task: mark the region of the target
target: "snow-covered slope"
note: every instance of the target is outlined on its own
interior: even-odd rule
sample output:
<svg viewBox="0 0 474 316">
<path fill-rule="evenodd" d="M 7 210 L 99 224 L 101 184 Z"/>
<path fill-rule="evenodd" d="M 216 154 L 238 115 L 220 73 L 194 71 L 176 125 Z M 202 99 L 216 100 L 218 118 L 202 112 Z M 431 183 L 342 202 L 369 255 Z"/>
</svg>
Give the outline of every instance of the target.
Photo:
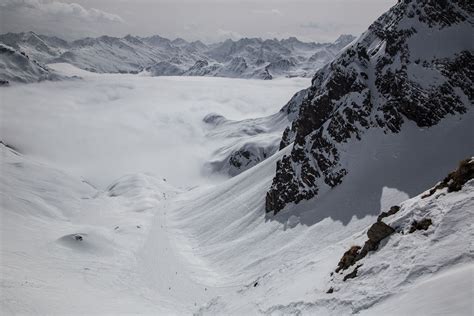
<svg viewBox="0 0 474 316">
<path fill-rule="evenodd" d="M 11 82 L 21 82 L 25 83 L 53 79 L 58 79 L 61 77 L 50 70 L 48 67 L 39 63 L 23 52 L 15 50 L 16 49 L 0 43 L 0 85 L 7 85 Z"/>
<path fill-rule="evenodd" d="M 291 124 L 295 120 L 299 105 L 306 92 L 305 90 L 301 90 L 294 95 L 291 99 L 278 113 L 264 117 L 248 119 L 237 121 L 229 120 L 219 114 L 213 113 L 206 116 L 203 121 L 205 122 L 208 128 L 208 135 L 211 139 L 220 138 L 221 147 L 215 151 L 213 158 L 205 166 L 212 171 L 234 176 L 256 165 L 271 156 L 282 148 L 280 143 L 281 135 Z"/>
<path fill-rule="evenodd" d="M 128 74 L 94 74 L 64 63 L 49 66 L 66 75 L 80 74 L 84 80 L 36 83 L 3 89 L 0 107 L 0 314 L 34 314 L 266 315 L 473 315 L 473 285 L 472 220 L 474 205 L 474 110 L 472 106 L 472 67 L 470 51 L 457 54 L 465 43 L 465 11 L 472 12 L 467 1 L 401 1 L 375 24 L 361 38 L 315 76 L 311 88 L 298 92 L 278 114 L 270 115 L 306 82 L 300 78 L 286 78 L 270 81 L 215 78 L 152 77 Z M 296 204 L 288 200 L 276 214 L 266 211 L 266 192 L 275 189 L 275 170 L 290 170 L 277 179 L 282 184 L 295 180 L 311 183 L 312 170 L 299 167 L 297 162 L 318 163 L 316 186 L 304 186 L 317 194 Z M 149 37 L 147 45 L 186 47 L 186 41 Z M 347 170 L 338 186 L 324 186 L 323 177 L 331 178 L 341 168 Z M 211 178 L 201 170 L 204 164 L 235 177 Z M 405 37 L 400 28 L 412 25 L 417 32 Z M 229 60 L 237 71 L 243 63 L 236 55 Z M 284 159 L 296 159 L 295 170 L 285 167 Z M 278 137 L 288 124 L 292 124 L 279 144 Z M 120 45 L 113 40 L 101 48 Z M 337 164 L 322 168 L 326 160 Z M 422 41 L 426 35 L 436 38 L 432 41 Z M 198 42 L 195 49 L 207 49 Z M 57 46 L 66 45 L 56 38 Z"/>
<path fill-rule="evenodd" d="M 358 313 L 373 315 L 380 313 L 391 315 L 419 313 L 428 315 L 437 310 L 447 314 L 468 315 L 472 312 L 472 255 L 470 247 L 474 186 L 472 179 L 463 185 L 460 191 L 448 193 L 443 187 L 427 197 L 429 190 L 400 204 L 395 190 L 388 190 L 380 197 L 385 205 L 399 204 L 402 208 L 397 213 L 382 219 L 398 231 L 381 243 L 378 249 L 362 259 L 356 278 L 341 281 L 352 269 L 330 276 L 345 250 L 355 244 L 364 244 L 367 230 L 376 220 L 377 211 L 364 216 L 352 217 L 347 223 L 341 217 L 323 215 L 314 224 L 309 224 L 308 218 L 278 214 L 279 221 L 269 221 L 262 206 L 264 193 L 270 184 L 275 162 L 284 151 L 218 186 L 184 192 L 171 186 L 162 180 L 146 174 L 129 175 L 113 182 L 106 190 L 98 190 L 81 180 L 59 170 L 37 162 L 0 143 L 2 177 L 0 181 L 2 222 L 1 310 L 6 313 L 45 314 L 62 314 L 70 312 L 108 314 L 117 312 L 135 314 L 270 314 L 337 315 Z M 414 220 L 419 221 L 429 217 L 433 224 L 426 229 L 408 233 Z M 348 205 L 343 211 L 349 214 L 351 209 Z M 436 171 L 440 175 L 448 170 Z"/>
<path fill-rule="evenodd" d="M 281 111 L 277 114 L 261 118 L 236 121 L 229 120 L 220 115 L 214 114 L 210 114 L 204 118 L 208 130 L 207 136 L 212 139 L 219 139 L 221 145 L 214 153 L 211 160 L 205 165 L 211 172 L 216 172 L 234 176 L 256 165 L 271 156 L 278 151 L 279 142 L 282 132 L 290 123 L 287 114 Z"/>
<path fill-rule="evenodd" d="M 149 37 L 140 37 L 128 35 L 122 38 L 106 36 L 95 38 L 86 38 L 70 42 L 54 37 L 39 35 L 33 32 L 26 33 L 11 33 L 0 35 L 0 43 L 10 46 L 19 51 L 24 52 L 43 64 L 67 62 L 87 71 L 103 73 L 136 73 L 144 71 L 153 76 L 183 75 L 190 76 L 209 76 L 264 79 L 271 79 L 275 77 L 312 76 L 316 70 L 330 60 L 346 45 L 354 39 L 351 35 L 343 35 L 333 43 L 305 43 L 293 38 L 282 40 L 264 40 L 257 38 L 225 41 L 221 43 L 206 45 L 201 42 L 188 42 L 182 39 L 170 40 L 157 35 Z"/>
<path fill-rule="evenodd" d="M 466 224 L 472 210 L 473 184 L 471 179 L 460 191 L 448 193 L 443 188 L 423 200 L 419 195 L 455 168 L 458 160 L 471 156 L 472 144 L 473 112 L 448 117 L 426 131 L 412 124 L 398 133 L 385 134 L 379 129 L 373 130 L 350 150 L 353 156 L 351 171 L 341 185 L 315 199 L 294 205 L 274 216 L 264 211 L 265 194 L 271 185 L 276 163 L 292 149 L 287 147 L 231 179 L 217 179 L 212 184 L 199 170 L 215 148 L 252 138 L 242 132 L 241 127 L 248 123 L 248 132 L 261 124 L 271 130 L 266 119 L 241 120 L 274 112 L 280 103 L 300 88 L 297 78 L 268 81 L 213 78 L 155 78 L 121 74 L 89 74 L 81 72 L 85 80 L 18 85 L 2 92 L 0 128 L 3 140 L 11 146 L 0 145 L 0 206 L 1 222 L 0 309 L 3 314 L 118 314 L 175 314 L 232 315 L 279 314 L 336 315 L 367 312 L 413 313 L 420 305 L 410 303 L 413 294 L 424 289 L 423 303 L 435 306 L 444 298 L 447 313 L 469 315 L 469 282 L 463 282 L 445 292 L 429 290 L 443 282 L 465 278 L 472 270 L 472 255 L 467 247 L 471 232 Z M 387 211 L 392 205 L 401 205 L 401 211 L 383 221 L 404 227 L 429 215 L 433 223 L 428 230 L 405 235 L 394 234 L 380 244 L 379 250 L 363 258 L 356 278 L 342 281 L 351 268 L 331 279 L 341 257 L 350 246 L 365 243 L 367 230 L 376 221 L 380 211 Z M 202 119 L 210 110 L 237 119 L 229 120 L 216 116 L 203 125 Z M 297 115 L 291 103 L 279 117 L 288 122 Z M 174 188 L 171 183 L 193 189 Z"/>
<path fill-rule="evenodd" d="M 166 314 L 179 312 L 177 304 L 170 305 L 163 300 L 156 306 L 141 292 L 140 286 L 132 285 L 140 275 L 134 268 L 137 254 L 146 238 L 156 208 L 179 191 L 161 180 L 145 174 L 138 174 L 119 179 L 108 190 L 100 191 L 81 180 L 61 171 L 33 160 L 0 144 L 1 240 L 1 290 L 0 309 L 4 315 L 11 314 L 110 314 L 118 312 L 132 314 L 137 312 Z"/>
<path fill-rule="evenodd" d="M 472 23 L 473 6 L 469 1 L 405 1 L 399 2 L 370 26 L 360 38 L 349 46 L 333 61 L 317 72 L 302 101 L 296 106 L 298 114 L 291 127 L 285 131 L 280 148 L 291 145 L 291 152 L 278 163 L 275 177 L 266 199 L 266 209 L 276 213 L 290 203 L 296 203 L 322 195 L 344 182 L 349 174 L 357 171 L 351 162 L 354 158 L 353 147 L 377 129 L 387 135 L 403 132 L 414 124 L 430 135 L 433 126 L 456 114 L 463 121 L 463 114 L 472 110 L 474 94 L 473 87 Z M 472 147 L 472 141 L 464 137 L 456 142 L 459 149 Z M 385 145 L 383 139 L 373 145 L 374 151 Z M 372 158 L 370 151 L 358 158 L 366 161 Z"/>
<path fill-rule="evenodd" d="M 431 283 L 431 287 L 439 286 L 449 274 L 467 276 L 473 270 L 471 249 L 468 241 L 472 238 L 470 218 L 472 214 L 474 187 L 471 169 L 471 179 L 459 192 L 446 193 L 444 188 L 431 197 L 423 198 L 425 192 L 402 203 L 398 213 L 383 219 L 398 231 L 379 245 L 379 249 L 361 260 L 356 278 L 343 281 L 343 277 L 354 269 L 346 270 L 343 275 L 333 274 L 344 251 L 354 244 L 364 244 L 367 230 L 376 220 L 377 211 L 351 217 L 351 205 L 347 205 L 339 215 L 328 210 L 326 214 L 313 215 L 314 222 L 310 224 L 308 216 L 289 216 L 277 215 L 280 222 L 265 220 L 263 207 L 257 207 L 263 200 L 261 194 L 270 183 L 269 176 L 279 153 L 254 168 L 230 180 L 223 186 L 193 195 L 176 207 L 177 211 L 171 213 L 170 222 L 177 231 L 190 234 L 182 243 L 188 247 L 181 251 L 188 256 L 193 253 L 205 264 L 212 265 L 219 276 L 213 279 L 221 289 L 233 286 L 229 291 L 223 291 L 200 310 L 201 314 L 278 314 L 329 315 L 354 314 L 363 311 L 374 315 L 378 311 L 389 311 L 389 315 L 399 315 L 402 311 L 411 314 L 422 309 L 422 315 L 430 315 L 439 300 L 446 302 L 441 310 L 448 314 L 469 315 L 472 311 L 472 279 L 460 283 L 458 288 L 450 287 L 453 292 L 433 289 L 423 297 L 423 301 L 415 302 L 405 293 L 411 293 Z M 384 211 L 405 199 L 389 188 L 381 197 Z M 408 233 L 413 221 L 430 218 L 433 223 L 426 232 L 422 230 Z M 334 194 L 332 206 L 340 208 L 345 204 L 338 203 L 337 199 L 345 196 L 343 191 Z M 393 305 L 392 300 L 407 303 L 400 305 Z M 341 217 L 342 213 L 348 215 L 347 222 Z M 326 292 L 332 288 L 332 293 Z"/>
</svg>

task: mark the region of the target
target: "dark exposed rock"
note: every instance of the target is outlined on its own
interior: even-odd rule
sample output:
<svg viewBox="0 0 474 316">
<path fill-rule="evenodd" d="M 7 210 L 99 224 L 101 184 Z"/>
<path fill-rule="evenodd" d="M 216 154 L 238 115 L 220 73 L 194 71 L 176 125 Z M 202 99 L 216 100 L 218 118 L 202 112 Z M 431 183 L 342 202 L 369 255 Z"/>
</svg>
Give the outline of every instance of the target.
<svg viewBox="0 0 474 316">
<path fill-rule="evenodd" d="M 344 276 L 343 281 L 345 281 L 349 279 L 355 278 L 357 276 L 358 270 L 362 265 L 359 265 L 355 267 L 353 271 L 348 274 Z"/>
<path fill-rule="evenodd" d="M 385 212 L 383 212 L 378 216 L 377 221 L 380 222 L 382 221 L 382 219 L 392 215 L 396 213 L 400 210 L 400 207 L 398 206 L 392 206 L 389 211 Z"/>
<path fill-rule="evenodd" d="M 327 292 L 325 293 L 330 294 L 334 292 L 334 288 L 332 287 L 330 287 L 327 291 Z"/>
<path fill-rule="evenodd" d="M 229 160 L 229 164 L 236 167 L 236 168 L 240 168 L 244 162 L 247 166 L 249 164 L 251 159 L 252 153 L 246 150 L 238 150 L 240 151 L 233 152 L 230 157 Z"/>
<path fill-rule="evenodd" d="M 376 251 L 378 248 L 379 243 L 369 239 L 365 243 L 357 257 L 357 260 L 359 260 L 363 258 L 371 251 Z"/>
<path fill-rule="evenodd" d="M 457 191 L 461 190 L 464 184 L 468 181 L 474 178 L 474 159 L 470 158 L 460 161 L 458 168 L 454 171 L 448 174 L 448 176 L 443 179 L 443 181 L 438 184 L 433 188 L 426 194 L 421 197 L 423 198 L 429 197 L 434 194 L 438 190 L 445 188 L 447 188 L 448 193 Z"/>
<path fill-rule="evenodd" d="M 347 251 L 346 251 L 341 259 L 338 264 L 338 267 L 335 272 L 337 273 L 342 270 L 345 270 L 354 264 L 361 248 L 360 246 L 353 246 Z"/>
<path fill-rule="evenodd" d="M 455 24 L 464 22 L 471 16 L 473 4 L 468 1 L 454 0 L 441 4 L 437 1 L 423 0 L 405 0 L 399 2 L 370 26 L 368 31 L 330 63 L 316 73 L 312 80 L 312 86 L 305 90 L 297 106 L 292 98 L 292 113 L 298 113 L 290 128 L 285 130 L 280 145 L 280 150 L 293 142 L 291 153 L 282 157 L 277 166 L 276 174 L 267 195 L 266 211 L 277 213 L 290 203 L 297 203 L 317 196 L 322 186 L 334 187 L 340 184 L 349 172 L 341 161 L 341 147 L 350 141 L 362 139 L 367 129 L 380 128 L 385 133 L 399 133 L 406 121 L 411 121 L 421 127 L 429 127 L 437 124 L 449 114 L 465 113 L 474 96 L 474 59 L 471 51 L 461 46 L 456 54 L 442 58 L 413 56 L 411 44 L 416 36 L 422 36 L 417 32 L 425 32 L 424 27 L 437 31 Z M 439 79 L 428 85 L 412 75 L 414 71 L 432 72 Z M 417 19 L 426 26 L 416 29 L 412 27 L 411 19 Z M 372 45 L 380 42 L 386 45 Z"/>
<path fill-rule="evenodd" d="M 429 218 L 425 218 L 420 221 L 419 222 L 415 220 L 412 223 L 410 228 L 409 233 L 412 233 L 418 230 L 427 230 L 432 224 L 432 220 Z"/>
<path fill-rule="evenodd" d="M 371 240 L 377 243 L 378 243 L 382 240 L 390 235 L 396 231 L 390 226 L 382 222 L 375 222 L 369 229 L 366 235 L 370 238 L 368 239 Z"/>
<path fill-rule="evenodd" d="M 357 257 L 357 260 L 359 260 L 366 256 L 368 252 L 377 250 L 379 245 L 381 241 L 395 232 L 395 229 L 388 225 L 380 221 L 378 221 L 371 226 L 366 234 L 369 238 L 365 243 Z"/>
<path fill-rule="evenodd" d="M 377 250 L 379 245 L 381 241 L 395 232 L 395 229 L 381 221 L 376 221 L 368 230 L 367 235 L 369 239 L 365 242 L 363 247 L 357 246 L 353 246 L 347 251 L 344 254 L 340 261 L 339 261 L 337 269 L 335 271 L 336 273 L 342 270 L 345 270 L 366 256 L 368 252 Z"/>
</svg>

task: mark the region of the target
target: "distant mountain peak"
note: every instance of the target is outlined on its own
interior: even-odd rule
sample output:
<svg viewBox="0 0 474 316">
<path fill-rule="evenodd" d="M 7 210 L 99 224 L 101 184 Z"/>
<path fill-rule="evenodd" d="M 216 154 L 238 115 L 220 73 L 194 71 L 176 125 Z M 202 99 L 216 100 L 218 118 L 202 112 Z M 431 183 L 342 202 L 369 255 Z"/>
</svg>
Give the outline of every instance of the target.
<svg viewBox="0 0 474 316">
<path fill-rule="evenodd" d="M 159 35 L 140 37 L 129 34 L 121 38 L 107 35 L 93 38 L 87 37 L 69 42 L 55 37 L 40 35 L 33 32 L 0 35 L 0 42 L 26 52 L 34 59 L 43 64 L 62 62 L 70 63 L 79 68 L 94 72 L 127 73 L 138 73 L 145 69 L 153 76 L 169 75 L 216 76 L 229 77 L 271 79 L 277 77 L 308 76 L 335 56 L 344 45 L 337 43 L 316 44 L 311 42 L 307 43 L 301 41 L 294 37 L 287 39 L 263 39 L 254 37 L 242 38 L 237 40 L 229 39 L 220 43 L 207 45 L 199 41 L 189 42 L 181 38 L 171 40 Z"/>
</svg>

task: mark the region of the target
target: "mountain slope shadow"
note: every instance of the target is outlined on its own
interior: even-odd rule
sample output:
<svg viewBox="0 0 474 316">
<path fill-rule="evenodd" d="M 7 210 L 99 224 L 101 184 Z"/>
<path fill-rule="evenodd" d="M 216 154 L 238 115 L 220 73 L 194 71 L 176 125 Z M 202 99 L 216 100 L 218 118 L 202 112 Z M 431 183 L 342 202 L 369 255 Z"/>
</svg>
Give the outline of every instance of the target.
<svg viewBox="0 0 474 316">
<path fill-rule="evenodd" d="M 474 135 L 474 114 L 472 110 L 462 116 L 453 116 L 436 126 L 422 129 L 413 124 L 407 125 L 405 131 L 398 134 L 385 134 L 380 131 L 373 131 L 361 141 L 353 141 L 345 145 L 342 160 L 350 171 L 344 179 L 342 184 L 326 191 L 311 200 L 289 205 L 278 214 L 266 213 L 265 217 L 267 221 L 277 221 L 285 225 L 285 229 L 294 227 L 298 224 L 309 226 L 313 225 L 327 218 L 339 221 L 346 225 L 354 218 L 362 218 L 366 216 L 376 216 L 382 211 L 386 211 L 393 205 L 397 204 L 410 197 L 417 195 L 433 186 L 449 172 L 456 168 L 457 162 L 473 154 L 474 140 L 466 135 Z"/>
</svg>

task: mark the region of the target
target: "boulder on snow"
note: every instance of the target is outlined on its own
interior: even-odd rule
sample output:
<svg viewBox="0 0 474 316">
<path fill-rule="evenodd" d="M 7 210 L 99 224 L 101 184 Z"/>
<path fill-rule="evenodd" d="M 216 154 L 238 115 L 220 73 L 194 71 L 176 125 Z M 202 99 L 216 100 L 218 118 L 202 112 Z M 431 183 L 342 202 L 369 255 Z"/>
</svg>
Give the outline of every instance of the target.
<svg viewBox="0 0 474 316">
<path fill-rule="evenodd" d="M 357 258 L 357 261 L 361 259 L 367 255 L 369 251 L 373 251 L 377 250 L 379 245 L 381 241 L 395 232 L 395 229 L 381 221 L 378 221 L 370 227 L 367 233 L 367 235 L 369 238 L 365 243 Z"/>
<path fill-rule="evenodd" d="M 411 225 L 409 232 L 410 233 L 412 233 L 418 230 L 427 230 L 432 224 L 432 220 L 429 218 L 425 218 L 420 221 L 418 221 L 414 220 Z"/>
<path fill-rule="evenodd" d="M 388 225 L 382 222 L 375 222 L 369 229 L 367 233 L 367 235 L 372 242 L 378 243 L 382 240 L 390 235 L 394 232 L 395 232 L 395 229 Z"/>
</svg>

